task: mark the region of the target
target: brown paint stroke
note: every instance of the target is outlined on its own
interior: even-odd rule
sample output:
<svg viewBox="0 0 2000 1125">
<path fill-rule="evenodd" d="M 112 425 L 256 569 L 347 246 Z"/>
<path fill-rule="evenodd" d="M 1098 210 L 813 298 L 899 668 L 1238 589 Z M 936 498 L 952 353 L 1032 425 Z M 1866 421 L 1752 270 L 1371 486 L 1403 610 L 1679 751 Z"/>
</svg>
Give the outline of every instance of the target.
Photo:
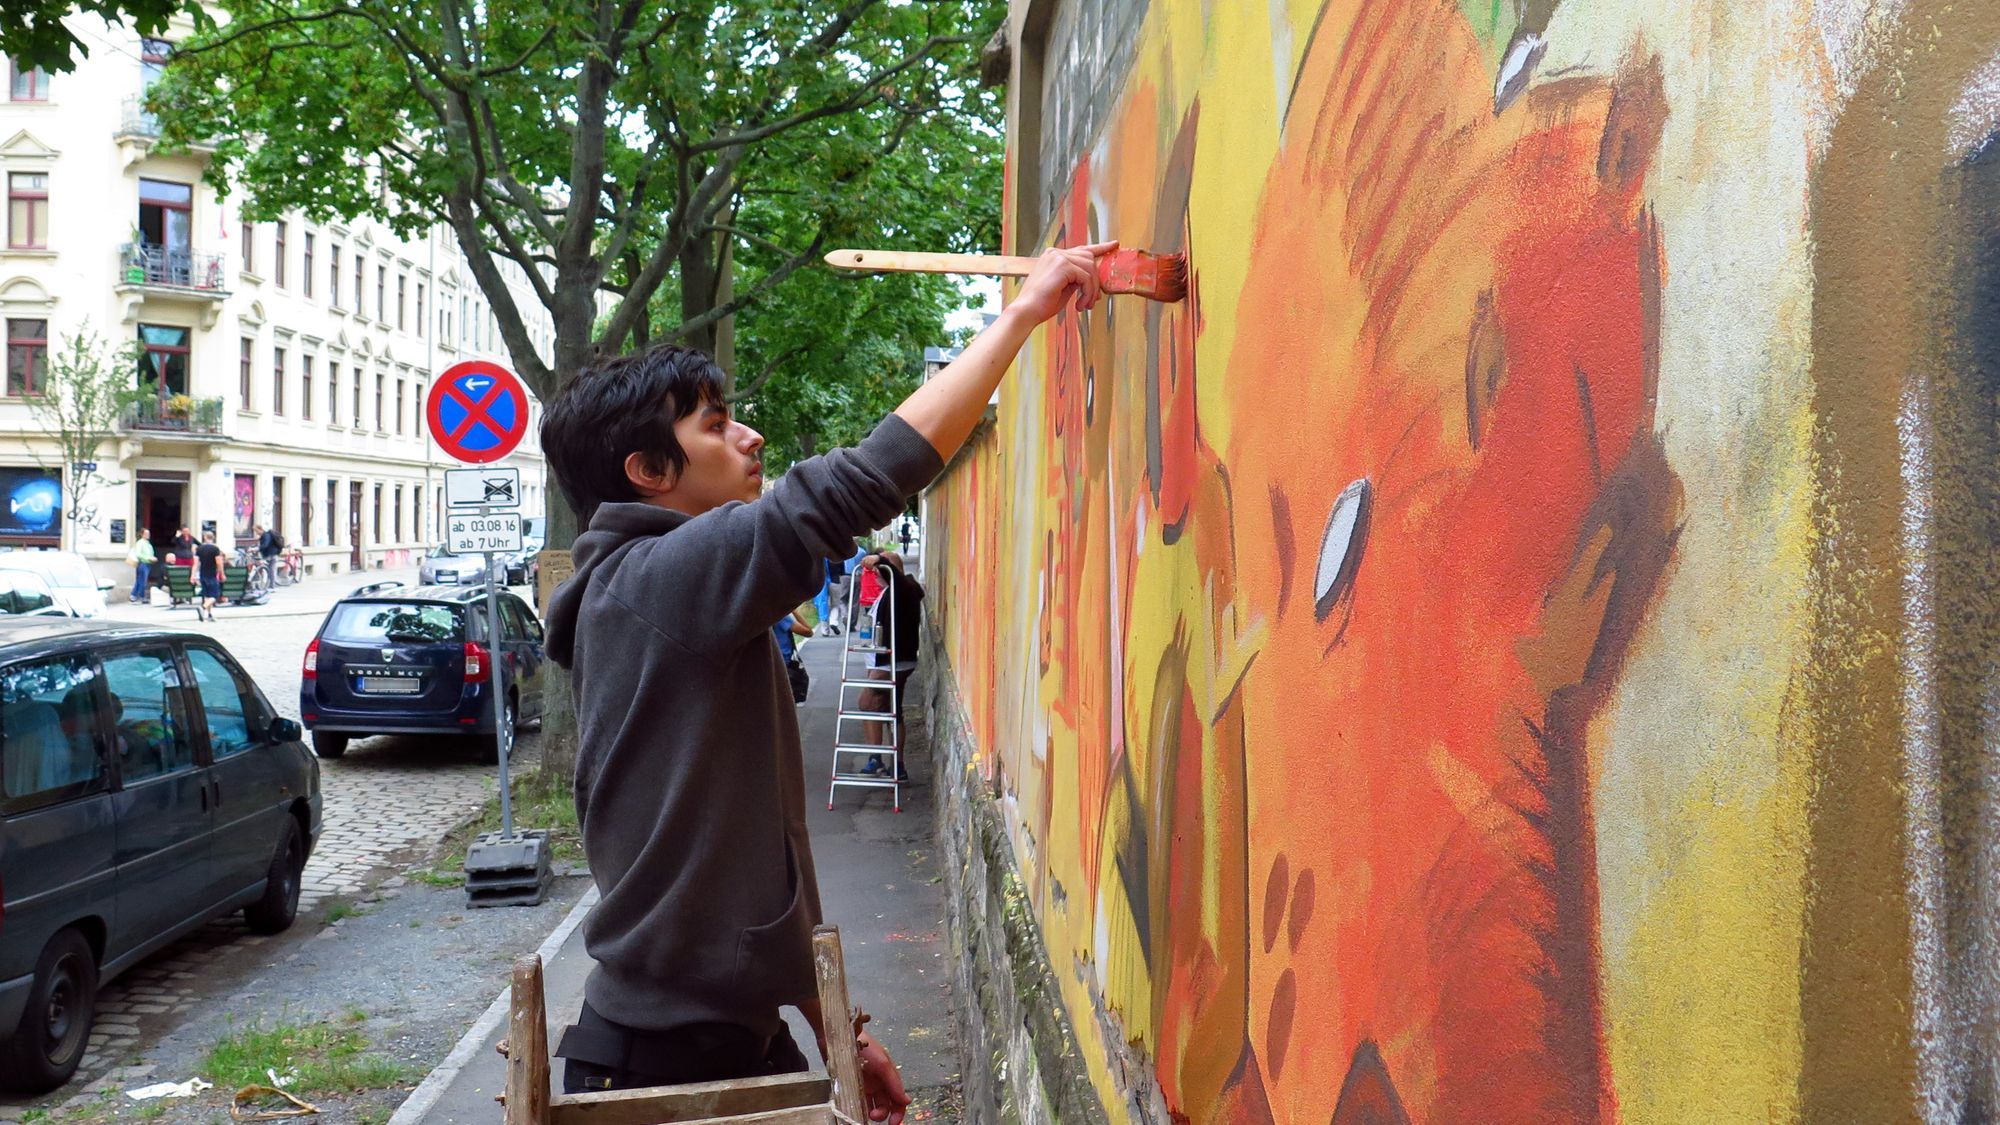
<svg viewBox="0 0 2000 1125">
<path fill-rule="evenodd" d="M 1806 1120 L 1903 1120 L 1913 1116 L 1958 1117 L 1978 1101 L 1948 1082 L 1951 1030 L 1936 980 L 1920 986 L 1911 929 L 1942 926 L 1911 888 L 1910 872 L 1942 857 L 1910 853 L 1903 662 L 1912 625 L 1903 611 L 1907 567 L 1898 423 L 1906 394 L 1922 403 L 1929 426 L 1930 381 L 1923 374 L 1951 307 L 1933 260 L 1950 230 L 1951 196 L 1940 182 L 1948 152 L 1948 114 L 1972 75 L 2000 47 L 2000 4 L 1913 0 L 1835 123 L 1809 186 L 1814 279 L 1812 353 L 1814 490 L 1813 617 L 1805 663 L 1789 694 L 1785 740 L 1812 757 L 1800 1006 L 1804 1032 L 1799 1111 Z M 1919 1033 L 1926 1025 L 1943 1031 L 1943 1043 Z"/>
</svg>

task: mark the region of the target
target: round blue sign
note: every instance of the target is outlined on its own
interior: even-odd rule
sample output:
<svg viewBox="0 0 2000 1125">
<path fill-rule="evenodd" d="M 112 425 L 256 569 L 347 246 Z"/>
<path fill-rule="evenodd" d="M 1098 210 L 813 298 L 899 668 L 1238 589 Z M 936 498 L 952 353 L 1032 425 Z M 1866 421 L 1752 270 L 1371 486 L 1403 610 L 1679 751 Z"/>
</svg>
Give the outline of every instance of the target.
<svg viewBox="0 0 2000 1125">
<path fill-rule="evenodd" d="M 512 452 L 525 434 L 529 412 L 526 388 L 510 370 L 482 361 L 467 361 L 450 367 L 434 381 L 427 402 L 426 416 L 429 430 L 442 451 L 459 460 L 475 463 L 495 462 Z"/>
</svg>

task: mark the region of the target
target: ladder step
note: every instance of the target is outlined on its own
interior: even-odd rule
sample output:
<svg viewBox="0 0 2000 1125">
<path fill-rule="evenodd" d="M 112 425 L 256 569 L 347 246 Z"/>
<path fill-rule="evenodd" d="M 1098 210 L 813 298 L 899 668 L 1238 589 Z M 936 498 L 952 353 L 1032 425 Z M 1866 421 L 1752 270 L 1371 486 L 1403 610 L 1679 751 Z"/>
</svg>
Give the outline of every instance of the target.
<svg viewBox="0 0 2000 1125">
<path fill-rule="evenodd" d="M 887 646 L 875 645 L 849 645 L 845 650 L 851 653 L 887 653 L 892 650 Z"/>
<path fill-rule="evenodd" d="M 837 714 L 839 719 L 856 719 L 890 721 L 898 718 L 894 712 L 867 711 L 842 711 Z"/>
<path fill-rule="evenodd" d="M 850 743 L 837 743 L 834 747 L 835 753 L 866 753 L 878 755 L 894 756 L 900 753 L 891 745 L 886 744 Z"/>
<path fill-rule="evenodd" d="M 881 775 L 850 773 L 837 773 L 832 776 L 832 782 L 837 785 L 885 788 L 895 788 L 901 784 L 888 777 Z"/>
</svg>

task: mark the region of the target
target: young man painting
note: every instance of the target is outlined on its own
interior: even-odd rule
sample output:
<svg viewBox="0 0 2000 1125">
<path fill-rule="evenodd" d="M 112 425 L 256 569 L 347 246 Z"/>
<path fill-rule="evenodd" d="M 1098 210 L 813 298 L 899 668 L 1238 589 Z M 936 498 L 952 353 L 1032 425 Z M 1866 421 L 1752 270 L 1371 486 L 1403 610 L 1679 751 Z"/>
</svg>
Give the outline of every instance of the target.
<svg viewBox="0 0 2000 1125">
<path fill-rule="evenodd" d="M 966 441 L 1002 375 L 1031 331 L 1072 299 L 1086 309 L 1098 299 L 1094 260 L 1113 245 L 1047 251 L 1006 311 L 949 367 L 916 391 L 861 444 L 800 462 L 761 497 L 761 435 L 730 416 L 719 369 L 698 351 L 666 346 L 583 370 L 550 404 L 541 434 L 549 466 L 586 529 L 574 545 L 575 573 L 552 595 L 547 616 L 549 653 L 572 673 L 580 742 L 574 788 L 586 854 L 603 899 L 585 923 L 586 946 L 594 961 L 580 1018 L 559 1044 L 569 1091 L 588 1091 L 792 1072 L 808 1065 L 779 1018 L 782 1005 L 798 1006 L 820 1037 L 856 1033 L 840 1014 L 830 1026 L 818 1010 L 809 941 L 822 912 L 804 815 L 802 758 L 791 692 L 770 628 L 823 583 L 822 560 L 848 554 L 856 537 L 890 521 Z M 873 1120 L 900 1123 L 907 1100 L 897 1070 L 880 1044 L 859 1033 L 866 1097 Z"/>
</svg>

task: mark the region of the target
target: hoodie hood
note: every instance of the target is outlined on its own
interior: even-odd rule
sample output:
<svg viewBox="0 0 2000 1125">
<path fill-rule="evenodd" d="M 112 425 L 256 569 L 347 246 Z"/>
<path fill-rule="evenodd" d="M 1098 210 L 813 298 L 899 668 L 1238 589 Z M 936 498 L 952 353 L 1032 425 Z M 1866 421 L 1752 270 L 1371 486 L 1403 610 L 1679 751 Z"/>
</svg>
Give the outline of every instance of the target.
<svg viewBox="0 0 2000 1125">
<path fill-rule="evenodd" d="M 585 591 L 598 568 L 633 540 L 667 534 L 692 518 L 683 513 L 642 503 L 631 502 L 600 505 L 587 531 L 577 537 L 572 548 L 573 574 L 553 591 L 544 617 L 546 653 L 560 666 L 571 669 L 574 654 L 575 628 Z"/>
</svg>

